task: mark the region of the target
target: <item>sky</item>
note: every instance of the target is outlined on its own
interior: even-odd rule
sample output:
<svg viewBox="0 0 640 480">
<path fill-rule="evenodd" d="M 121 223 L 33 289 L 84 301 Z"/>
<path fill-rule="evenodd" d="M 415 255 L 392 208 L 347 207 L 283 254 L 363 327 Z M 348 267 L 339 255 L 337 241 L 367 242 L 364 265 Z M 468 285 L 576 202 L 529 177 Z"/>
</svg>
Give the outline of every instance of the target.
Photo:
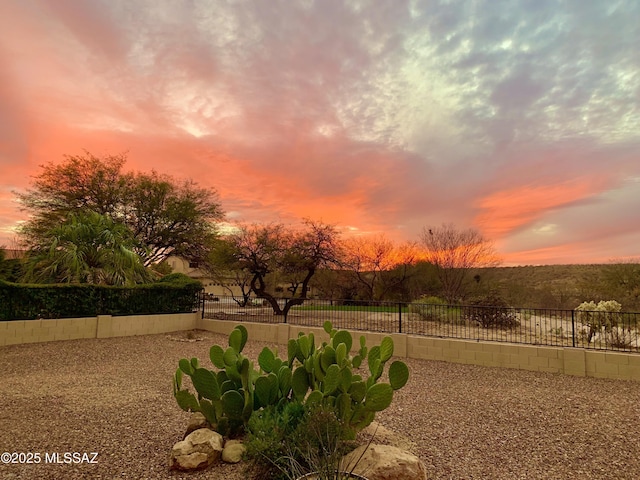
<svg viewBox="0 0 640 480">
<path fill-rule="evenodd" d="M 494 244 L 506 265 L 597 263 L 640 256 L 640 0 L 422 0 L 314 0 L 4 0 L 0 2 L 0 245 L 15 244 L 15 227 L 26 218 L 13 193 L 25 190 L 43 165 L 88 151 L 97 156 L 127 152 L 129 170 L 162 172 L 216 189 L 228 221 L 294 223 L 305 217 L 337 224 L 348 236 L 383 232 L 397 241 L 417 240 L 423 227 L 452 223 L 460 228 L 475 228 Z"/>
</svg>

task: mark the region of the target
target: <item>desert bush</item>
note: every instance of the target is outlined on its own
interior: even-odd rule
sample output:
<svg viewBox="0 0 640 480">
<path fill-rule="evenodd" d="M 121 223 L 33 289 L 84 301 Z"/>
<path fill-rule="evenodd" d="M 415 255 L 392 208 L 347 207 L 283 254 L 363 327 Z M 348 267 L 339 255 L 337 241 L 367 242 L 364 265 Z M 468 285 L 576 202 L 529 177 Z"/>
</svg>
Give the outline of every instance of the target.
<svg viewBox="0 0 640 480">
<path fill-rule="evenodd" d="M 295 448 L 296 444 L 292 440 L 305 414 L 305 409 L 303 403 L 294 401 L 278 407 L 274 406 L 259 410 L 252 415 L 248 423 L 246 436 L 244 442 L 246 449 L 246 455 L 255 477 L 272 480 L 279 480 L 287 478 L 287 472 L 291 466 L 292 460 L 296 459 Z"/>
<path fill-rule="evenodd" d="M 253 469 L 254 476 L 271 480 L 296 479 L 310 472 L 316 472 L 319 479 L 328 480 L 346 478 L 339 470 L 353 468 L 355 465 L 341 466 L 342 457 L 354 449 L 358 443 L 351 438 L 351 430 L 348 424 L 338 417 L 335 408 L 320 404 L 304 405 L 299 402 L 293 402 L 280 409 L 266 409 L 255 413 L 249 423 L 249 432 L 245 440 L 247 455 Z"/>
<path fill-rule="evenodd" d="M 610 331 L 605 333 L 605 339 L 606 343 L 612 347 L 622 349 L 627 349 L 631 348 L 633 342 L 636 338 L 636 333 L 629 327 L 613 326 Z"/>
<path fill-rule="evenodd" d="M 485 296 L 476 299 L 469 302 L 469 305 L 464 307 L 465 317 L 470 321 L 475 322 L 484 328 L 494 328 L 509 329 L 519 327 L 520 323 L 514 310 L 509 307 L 504 299 L 496 292 L 493 291 Z"/>
<path fill-rule="evenodd" d="M 413 314 L 423 321 L 430 321 L 442 323 L 464 323 L 464 319 L 461 318 L 459 307 L 453 307 L 447 304 L 446 300 L 440 298 L 435 296 L 425 296 L 415 301 L 409 305 L 409 313 Z"/>
</svg>

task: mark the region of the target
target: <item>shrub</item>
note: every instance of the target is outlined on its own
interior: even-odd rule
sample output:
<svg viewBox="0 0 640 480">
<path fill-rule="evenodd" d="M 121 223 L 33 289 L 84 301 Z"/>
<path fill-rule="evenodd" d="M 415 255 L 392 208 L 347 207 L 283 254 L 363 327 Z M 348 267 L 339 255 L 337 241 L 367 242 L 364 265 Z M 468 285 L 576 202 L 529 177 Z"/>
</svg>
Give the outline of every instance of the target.
<svg viewBox="0 0 640 480">
<path fill-rule="evenodd" d="M 126 315 L 194 312 L 200 303 L 198 297 L 201 287 L 201 283 L 190 279 L 186 282 L 178 277 L 178 284 L 170 279 L 150 284 L 144 284 L 131 287 L 108 286 L 85 284 L 18 284 L 0 281 L 0 320 L 26 320 L 40 318 L 62 318 L 87 317 L 101 315 Z"/>
<path fill-rule="evenodd" d="M 254 470 L 254 476 L 275 480 L 284 479 L 295 479 L 309 472 L 317 472 L 320 479 L 331 479 L 346 478 L 340 472 L 341 468 L 353 469 L 356 465 L 341 465 L 342 457 L 355 448 L 357 444 L 351 437 L 350 427 L 338 417 L 334 408 L 317 404 L 306 406 L 299 402 L 293 402 L 280 409 L 267 409 L 255 412 L 248 425 L 249 432 L 245 440 L 247 455 Z"/>
<path fill-rule="evenodd" d="M 493 291 L 485 296 L 469 302 L 469 306 L 465 307 L 465 315 L 469 320 L 477 323 L 484 328 L 493 328 L 510 329 L 519 326 L 520 324 L 514 311 L 509 307 L 504 299 L 497 293 L 497 292 Z"/>
<path fill-rule="evenodd" d="M 291 467 L 292 454 L 295 450 L 294 434 L 297 430 L 305 413 L 305 409 L 302 403 L 293 401 L 279 407 L 273 406 L 254 412 L 249 421 L 247 427 L 248 432 L 244 442 L 246 449 L 246 455 L 255 471 L 256 477 L 276 480 L 286 478 L 286 471 Z"/>
<path fill-rule="evenodd" d="M 430 321 L 446 323 L 456 323 L 459 318 L 459 309 L 456 307 L 449 307 L 446 300 L 433 296 L 429 296 L 420 298 L 409 305 L 409 313 L 416 315 L 421 321 Z"/>
<path fill-rule="evenodd" d="M 625 328 L 620 326 L 613 326 L 610 331 L 605 333 L 605 340 L 607 344 L 615 348 L 624 349 L 630 349 L 634 340 L 636 339 L 636 335 L 630 327 Z"/>
</svg>

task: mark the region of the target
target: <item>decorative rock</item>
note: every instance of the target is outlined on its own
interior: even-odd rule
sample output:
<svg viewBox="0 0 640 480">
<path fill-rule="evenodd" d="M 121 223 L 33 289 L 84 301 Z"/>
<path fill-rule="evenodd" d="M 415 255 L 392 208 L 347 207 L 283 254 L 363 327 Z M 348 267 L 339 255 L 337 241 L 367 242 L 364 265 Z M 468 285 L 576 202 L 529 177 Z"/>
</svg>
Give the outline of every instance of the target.
<svg viewBox="0 0 640 480">
<path fill-rule="evenodd" d="M 238 440 L 228 440 L 225 444 L 222 454 L 222 460 L 227 463 L 231 463 L 235 464 L 240 462 L 247 448 Z"/>
<path fill-rule="evenodd" d="M 365 476 L 370 480 L 427 480 L 426 468 L 420 459 L 412 454 L 393 446 L 372 444 L 368 446 L 364 445 L 357 448 L 343 458 L 343 469 L 349 471 Z M 355 468 L 352 467 L 357 462 Z"/>
<path fill-rule="evenodd" d="M 194 412 L 190 417 L 189 422 L 187 426 L 187 429 L 183 437 L 183 439 L 187 437 L 190 433 L 194 431 L 202 428 L 206 428 L 210 427 L 209 423 L 201 412 Z"/>
<path fill-rule="evenodd" d="M 220 458 L 223 448 L 223 437 L 218 433 L 208 429 L 203 428 L 194 431 L 188 435 L 185 439 L 175 444 L 172 450 L 170 460 L 170 469 L 185 470 L 192 470 L 206 468 Z"/>
<path fill-rule="evenodd" d="M 401 449 L 412 453 L 416 453 L 417 445 L 413 441 L 402 435 L 390 430 L 374 421 L 362 431 L 366 439 L 373 438 L 374 443 L 389 445 L 397 447 Z"/>
</svg>

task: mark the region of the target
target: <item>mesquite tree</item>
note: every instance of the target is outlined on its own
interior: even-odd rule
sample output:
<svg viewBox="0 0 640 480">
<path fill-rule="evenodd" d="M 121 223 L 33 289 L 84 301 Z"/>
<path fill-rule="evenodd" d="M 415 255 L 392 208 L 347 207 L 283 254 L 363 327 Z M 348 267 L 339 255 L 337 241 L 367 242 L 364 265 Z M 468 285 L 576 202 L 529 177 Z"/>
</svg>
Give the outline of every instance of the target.
<svg viewBox="0 0 640 480">
<path fill-rule="evenodd" d="M 287 315 L 292 306 L 303 304 L 309 291 L 309 282 L 318 269 L 330 266 L 338 260 L 338 234 L 334 226 L 306 219 L 302 228 L 293 228 L 278 224 L 240 226 L 237 232 L 230 235 L 225 239 L 232 247 L 237 265 L 251 274 L 250 287 L 257 297 L 265 299 L 272 307 L 276 315 Z M 275 295 L 276 282 L 288 285 L 284 305 L 280 305 Z"/>
</svg>

